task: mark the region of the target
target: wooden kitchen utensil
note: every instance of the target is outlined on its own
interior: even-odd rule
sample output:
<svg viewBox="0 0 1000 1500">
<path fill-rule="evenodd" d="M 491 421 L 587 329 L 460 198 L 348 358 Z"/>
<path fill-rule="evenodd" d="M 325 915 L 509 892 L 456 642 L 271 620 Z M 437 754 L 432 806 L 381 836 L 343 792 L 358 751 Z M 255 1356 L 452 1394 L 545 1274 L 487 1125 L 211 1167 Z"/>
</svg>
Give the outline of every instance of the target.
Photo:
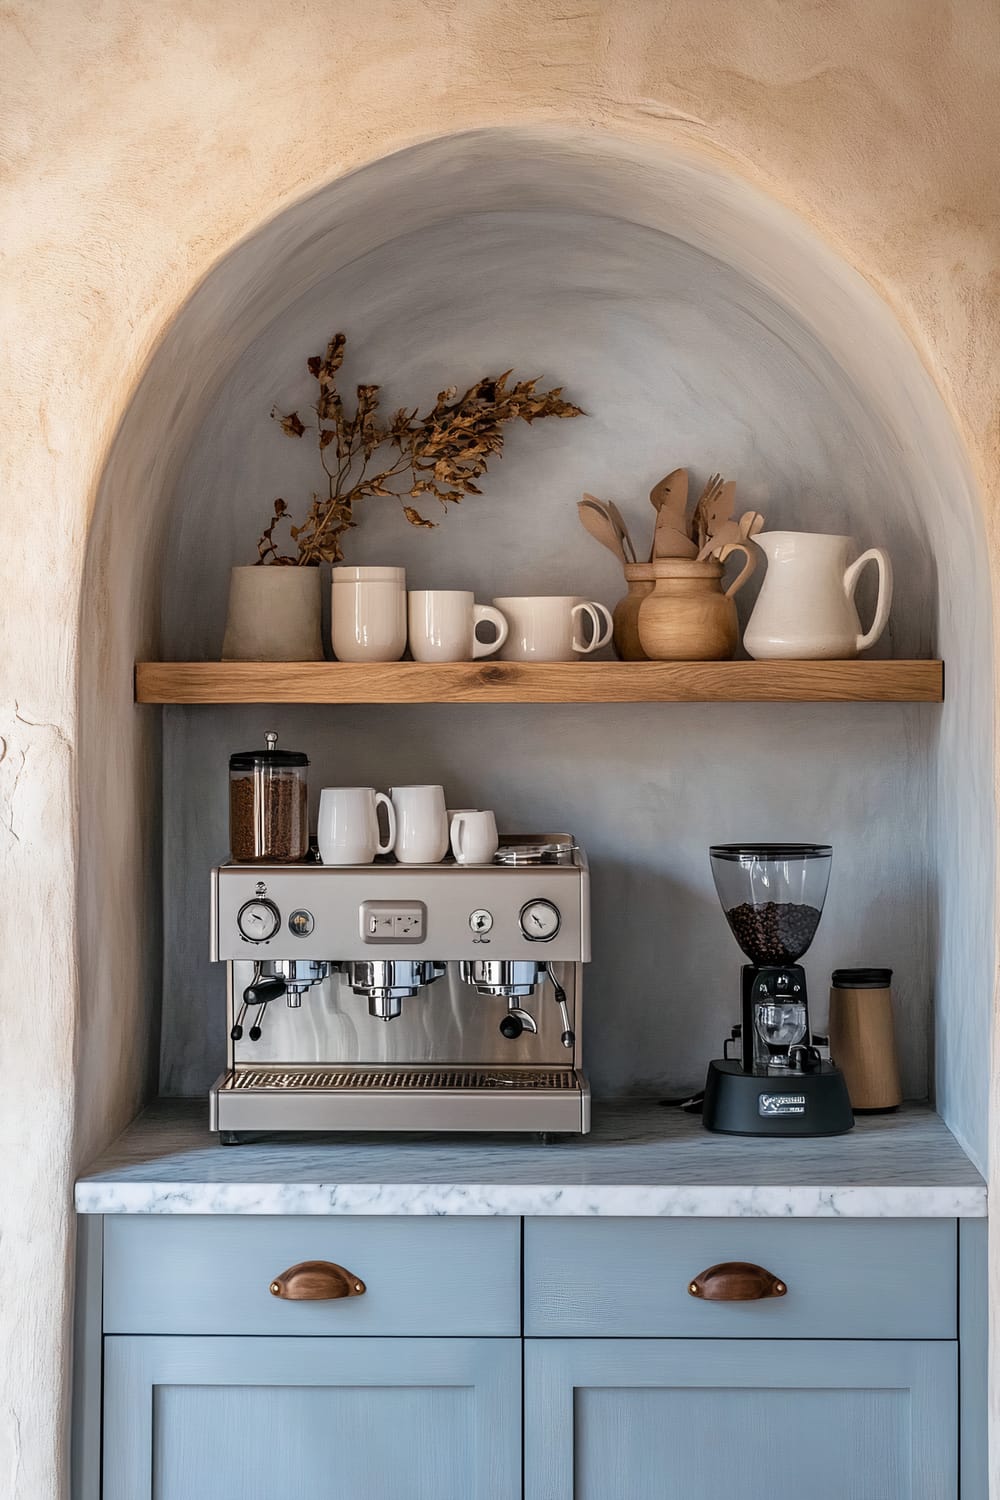
<svg viewBox="0 0 1000 1500">
<path fill-rule="evenodd" d="M 711 520 L 718 526 L 726 517 L 716 512 L 724 486 L 721 474 L 715 473 L 707 482 L 697 503 L 692 517 L 691 526 L 697 544 L 696 553 L 704 547 L 711 533 Z"/>
<path fill-rule="evenodd" d="M 718 556 L 724 546 L 730 543 L 734 544 L 751 540 L 763 528 L 764 518 L 761 513 L 753 511 L 745 511 L 738 521 L 731 519 L 723 522 L 718 531 L 709 537 L 698 556 L 698 560 L 702 561 L 713 555 Z"/>
<path fill-rule="evenodd" d="M 650 501 L 656 513 L 653 540 L 650 552 L 650 561 L 659 556 L 696 557 L 697 553 L 689 534 L 686 519 L 686 511 L 688 496 L 688 474 L 686 469 L 680 468 L 669 473 L 654 486 L 650 493 Z"/>
<path fill-rule="evenodd" d="M 628 561 L 633 564 L 638 561 L 636 550 L 628 528 L 616 504 L 612 500 L 605 503 L 607 511 L 617 531 Z"/>
<path fill-rule="evenodd" d="M 602 503 L 591 496 L 585 495 L 583 500 L 577 503 L 578 514 L 582 524 L 588 533 L 614 554 L 623 565 L 629 561 L 622 538 L 614 522 Z"/>
</svg>

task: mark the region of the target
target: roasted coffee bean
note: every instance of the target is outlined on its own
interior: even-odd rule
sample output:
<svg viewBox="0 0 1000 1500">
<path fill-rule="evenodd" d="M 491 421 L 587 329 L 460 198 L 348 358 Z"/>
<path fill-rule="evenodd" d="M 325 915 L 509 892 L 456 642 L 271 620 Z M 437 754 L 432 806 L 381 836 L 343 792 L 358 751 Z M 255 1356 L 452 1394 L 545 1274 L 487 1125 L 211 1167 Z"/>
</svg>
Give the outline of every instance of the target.
<svg viewBox="0 0 1000 1500">
<path fill-rule="evenodd" d="M 820 910 L 805 904 L 768 902 L 760 905 L 745 903 L 728 910 L 726 914 L 735 937 L 748 956 L 756 963 L 791 963 L 806 951 L 813 939 L 821 916 Z"/>
<path fill-rule="evenodd" d="M 269 776 L 259 794 L 252 775 L 233 778 L 230 783 L 230 814 L 231 858 L 237 862 L 271 861 L 276 862 L 296 862 L 304 859 L 308 851 L 308 808 L 306 783 L 294 774 Z M 258 807 L 258 794 L 262 803 Z"/>
</svg>

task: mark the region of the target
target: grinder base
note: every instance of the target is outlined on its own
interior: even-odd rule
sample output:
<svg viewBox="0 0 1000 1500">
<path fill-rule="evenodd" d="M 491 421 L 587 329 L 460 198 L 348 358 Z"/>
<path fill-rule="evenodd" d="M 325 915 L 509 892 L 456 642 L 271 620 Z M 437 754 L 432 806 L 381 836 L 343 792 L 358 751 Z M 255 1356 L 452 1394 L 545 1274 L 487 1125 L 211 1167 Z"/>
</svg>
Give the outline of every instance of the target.
<svg viewBox="0 0 1000 1500">
<path fill-rule="evenodd" d="M 745 1073 L 740 1061 L 717 1059 L 710 1061 L 706 1083 L 702 1119 L 704 1127 L 712 1132 L 738 1135 L 799 1138 L 841 1134 L 853 1129 L 854 1119 L 844 1076 L 834 1064 L 824 1061 L 817 1070 L 807 1073 L 790 1072 L 786 1075 Z"/>
</svg>

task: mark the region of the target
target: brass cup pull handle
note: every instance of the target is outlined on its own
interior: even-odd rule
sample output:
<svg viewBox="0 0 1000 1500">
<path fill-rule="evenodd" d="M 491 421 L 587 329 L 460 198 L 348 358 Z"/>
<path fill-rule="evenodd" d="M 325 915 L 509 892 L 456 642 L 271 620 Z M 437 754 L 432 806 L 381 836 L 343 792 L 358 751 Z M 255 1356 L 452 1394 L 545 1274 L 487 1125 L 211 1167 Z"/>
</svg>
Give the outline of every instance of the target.
<svg viewBox="0 0 1000 1500">
<path fill-rule="evenodd" d="M 729 1302 L 744 1302 L 786 1296 L 787 1285 L 764 1268 L 756 1264 L 743 1262 L 726 1262 L 705 1269 L 688 1284 L 689 1295 L 703 1300 Z"/>
<path fill-rule="evenodd" d="M 366 1288 L 364 1282 L 340 1265 L 324 1261 L 308 1261 L 292 1266 L 271 1281 L 269 1289 L 273 1296 L 287 1300 L 324 1301 L 364 1295 Z"/>
</svg>

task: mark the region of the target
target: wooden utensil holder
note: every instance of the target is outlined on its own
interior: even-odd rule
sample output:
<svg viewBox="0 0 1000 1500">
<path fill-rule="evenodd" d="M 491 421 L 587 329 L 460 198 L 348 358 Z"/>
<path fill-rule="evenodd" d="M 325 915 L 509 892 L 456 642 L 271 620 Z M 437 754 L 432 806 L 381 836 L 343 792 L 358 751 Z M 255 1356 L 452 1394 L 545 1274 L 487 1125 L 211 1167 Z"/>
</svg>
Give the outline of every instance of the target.
<svg viewBox="0 0 1000 1500">
<path fill-rule="evenodd" d="M 640 601 L 637 617 L 639 645 L 651 660 L 674 661 L 722 660 L 733 657 L 739 638 L 737 613 L 732 598 L 722 590 L 722 564 L 714 558 L 700 562 L 665 557 L 650 564 L 655 581 L 652 591 Z"/>
<path fill-rule="evenodd" d="M 647 656 L 640 643 L 638 629 L 638 613 L 644 598 L 653 592 L 654 584 L 654 565 L 650 563 L 626 564 L 623 570 L 629 591 L 617 602 L 613 612 L 613 641 L 618 656 L 625 661 L 647 660 Z"/>
</svg>

